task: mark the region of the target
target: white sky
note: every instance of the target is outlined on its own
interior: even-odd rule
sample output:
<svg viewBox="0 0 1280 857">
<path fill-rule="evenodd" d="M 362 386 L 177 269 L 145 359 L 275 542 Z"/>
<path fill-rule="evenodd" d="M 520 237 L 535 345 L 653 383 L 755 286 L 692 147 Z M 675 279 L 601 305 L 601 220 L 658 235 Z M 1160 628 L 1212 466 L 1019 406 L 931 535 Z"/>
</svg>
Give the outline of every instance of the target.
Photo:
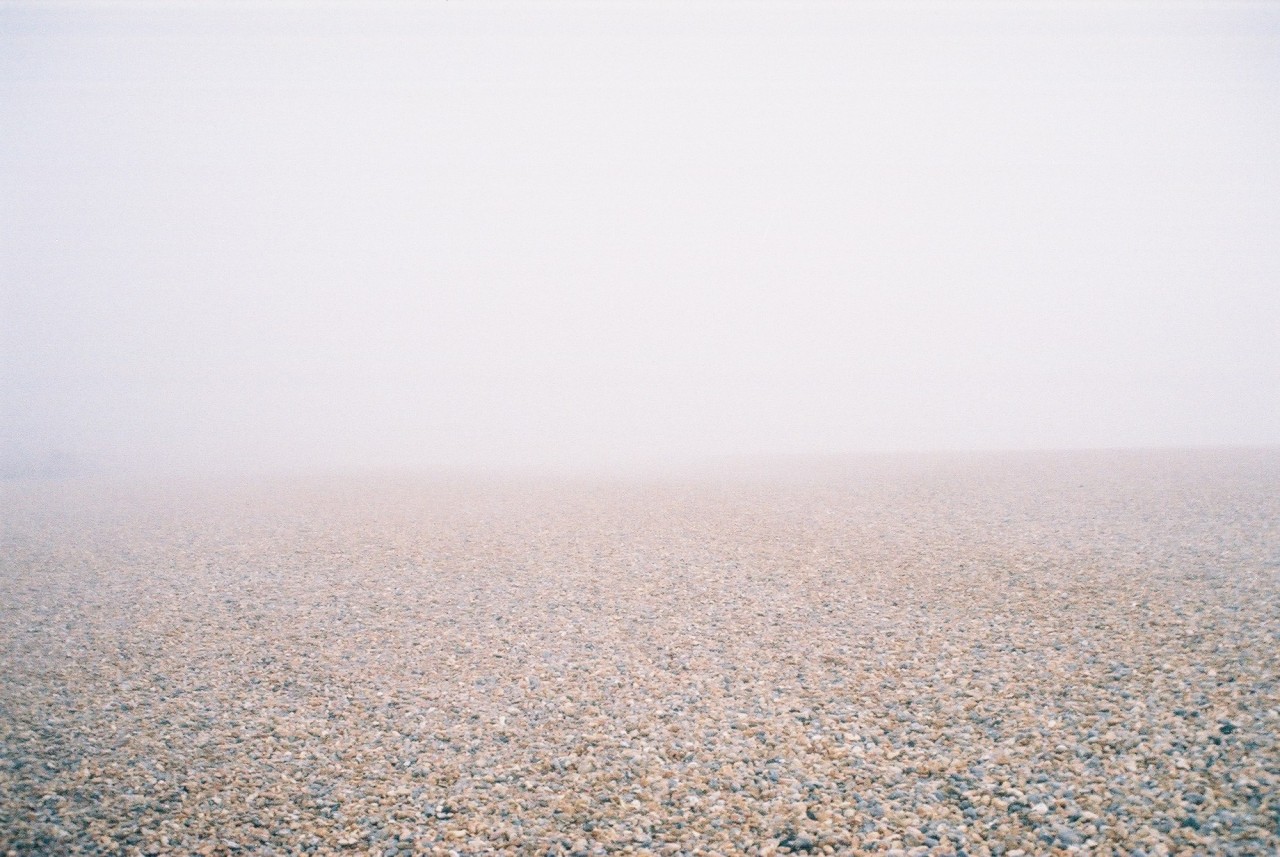
<svg viewBox="0 0 1280 857">
<path fill-rule="evenodd" d="M 929 449 L 1280 443 L 1280 4 L 1149 4 L 489 3 L 455 0 L 424 5 L 0 4 L 0 458 L 19 465 L 59 450 L 99 467 L 150 470 L 417 464 L 612 464 L 730 454 Z"/>
</svg>

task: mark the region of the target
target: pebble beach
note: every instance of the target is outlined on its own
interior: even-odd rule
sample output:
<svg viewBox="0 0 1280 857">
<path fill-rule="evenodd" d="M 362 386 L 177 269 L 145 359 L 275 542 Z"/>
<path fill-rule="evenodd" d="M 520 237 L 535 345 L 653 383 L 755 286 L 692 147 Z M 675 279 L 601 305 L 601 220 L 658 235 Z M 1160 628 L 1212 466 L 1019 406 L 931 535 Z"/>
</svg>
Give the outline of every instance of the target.
<svg viewBox="0 0 1280 857">
<path fill-rule="evenodd" d="M 594 479 L 402 474 L 128 484 L 91 480 L 0 483 L 0 854 L 723 855 L 786 853 L 932 855 L 1268 855 L 1280 848 L 1280 449 L 901 456 L 724 466 L 676 476 Z"/>
</svg>

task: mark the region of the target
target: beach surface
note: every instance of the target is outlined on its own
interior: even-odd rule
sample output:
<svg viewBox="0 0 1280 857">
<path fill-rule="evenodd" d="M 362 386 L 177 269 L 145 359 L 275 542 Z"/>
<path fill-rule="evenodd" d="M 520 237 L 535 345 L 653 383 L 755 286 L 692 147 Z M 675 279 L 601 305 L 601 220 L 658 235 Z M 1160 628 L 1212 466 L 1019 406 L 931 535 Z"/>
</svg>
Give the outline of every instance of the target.
<svg viewBox="0 0 1280 857">
<path fill-rule="evenodd" d="M 413 474 L 132 485 L 92 481 L 0 482 L 0 854 L 842 854 L 1277 854 L 1280 838 L 1280 449 L 983 454 L 740 463 L 691 475 L 625 479 L 503 478 Z"/>
</svg>

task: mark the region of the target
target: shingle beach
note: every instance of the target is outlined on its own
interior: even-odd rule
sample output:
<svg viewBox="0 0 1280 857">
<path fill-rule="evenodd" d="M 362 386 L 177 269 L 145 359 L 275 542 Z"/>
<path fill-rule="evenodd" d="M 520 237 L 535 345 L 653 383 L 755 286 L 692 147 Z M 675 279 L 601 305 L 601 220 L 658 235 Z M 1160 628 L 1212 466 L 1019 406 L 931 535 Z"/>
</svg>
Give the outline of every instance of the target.
<svg viewBox="0 0 1280 857">
<path fill-rule="evenodd" d="M 927 456 L 803 462 L 657 479 L 509 479 L 406 475 L 126 486 L 95 481 L 0 483 L 0 853 L 19 854 L 862 854 L 1278 854 L 1280 837 L 1280 449 L 1234 451 Z"/>
</svg>

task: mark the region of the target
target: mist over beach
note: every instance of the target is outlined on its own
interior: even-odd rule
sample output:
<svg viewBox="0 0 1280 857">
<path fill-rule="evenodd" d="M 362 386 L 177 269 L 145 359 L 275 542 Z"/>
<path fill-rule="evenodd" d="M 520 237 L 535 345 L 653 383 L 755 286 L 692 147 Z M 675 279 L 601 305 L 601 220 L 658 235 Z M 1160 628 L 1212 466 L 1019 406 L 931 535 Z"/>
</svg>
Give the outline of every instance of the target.
<svg viewBox="0 0 1280 857">
<path fill-rule="evenodd" d="M 1260 855 L 1280 852 L 1280 23 L 1276 4 L 754 3 L 0 3 L 0 855 L 771 855 Z"/>
<path fill-rule="evenodd" d="M 14 3 L 2 8 L 4 141 L 0 146 L 0 275 L 3 285 L 0 441 L 6 471 L 45 469 L 54 456 L 103 473 L 254 472 L 284 468 L 427 466 L 604 468 L 725 456 L 931 450 L 1259 445 L 1280 443 L 1280 249 L 1280 110 L 1275 10 L 1264 4 L 1161 5 L 873 4 L 439 4 L 408 9 L 386 4 L 252 7 Z"/>
</svg>

